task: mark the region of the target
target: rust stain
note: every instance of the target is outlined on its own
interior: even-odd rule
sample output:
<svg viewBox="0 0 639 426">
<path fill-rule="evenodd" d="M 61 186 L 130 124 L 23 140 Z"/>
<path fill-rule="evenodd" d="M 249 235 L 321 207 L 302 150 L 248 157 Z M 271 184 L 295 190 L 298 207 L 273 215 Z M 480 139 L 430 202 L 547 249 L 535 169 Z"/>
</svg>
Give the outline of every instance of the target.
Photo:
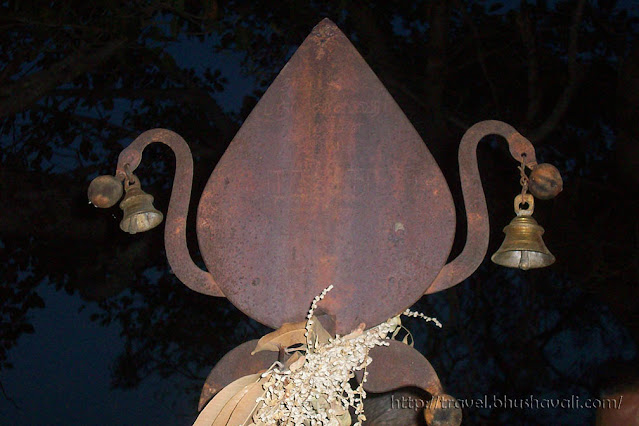
<svg viewBox="0 0 639 426">
<path fill-rule="evenodd" d="M 198 237 L 204 262 L 230 301 L 249 316 L 272 327 L 304 319 L 312 298 L 332 283 L 334 287 L 322 306 L 326 313 L 336 318 L 337 333 L 347 334 L 362 321 L 371 326 L 380 323 L 418 300 L 442 268 L 452 245 L 454 229 L 454 208 L 448 187 L 435 161 L 419 136 L 382 84 L 342 32 L 330 20 L 324 20 L 313 30 L 272 84 L 247 119 L 215 169 L 203 193 L 198 212 Z M 390 297 L 388 285 L 389 276 L 403 283 Z M 241 184 L 235 177 L 240 171 L 250 171 Z M 256 278 L 261 279 L 259 288 L 249 284 Z"/>
</svg>

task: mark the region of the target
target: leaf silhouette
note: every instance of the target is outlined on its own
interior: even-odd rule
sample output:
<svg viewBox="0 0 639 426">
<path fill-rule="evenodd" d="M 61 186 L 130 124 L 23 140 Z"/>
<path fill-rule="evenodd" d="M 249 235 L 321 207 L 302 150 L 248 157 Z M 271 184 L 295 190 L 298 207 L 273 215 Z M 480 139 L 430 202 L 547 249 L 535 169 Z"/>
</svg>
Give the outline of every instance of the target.
<svg viewBox="0 0 639 426">
<path fill-rule="evenodd" d="M 306 320 L 294 323 L 285 323 L 278 329 L 262 337 L 258 342 L 255 349 L 251 354 L 254 354 L 263 351 L 273 351 L 278 352 L 282 349 L 295 345 L 302 344 L 306 344 Z M 309 339 L 314 345 L 327 343 L 331 337 L 318 320 L 313 315 Z"/>
<path fill-rule="evenodd" d="M 297 344 L 302 344 L 306 343 L 306 339 L 305 335 L 306 331 L 306 324 L 305 320 L 300 322 L 283 324 L 280 328 L 260 338 L 252 355 L 265 350 L 279 352 L 279 350 Z"/>
<path fill-rule="evenodd" d="M 306 357 L 299 354 L 299 352 L 296 352 L 287 362 L 288 369 L 292 372 L 294 372 L 298 370 L 304 365 Z"/>
<path fill-rule="evenodd" d="M 317 347 L 319 343 L 321 345 L 328 343 L 332 337 L 328 331 L 323 327 L 320 321 L 318 321 L 316 317 L 312 317 L 313 323 L 311 329 L 312 334 L 311 336 L 312 340 L 311 341 L 315 344 L 312 346 Z"/>
</svg>

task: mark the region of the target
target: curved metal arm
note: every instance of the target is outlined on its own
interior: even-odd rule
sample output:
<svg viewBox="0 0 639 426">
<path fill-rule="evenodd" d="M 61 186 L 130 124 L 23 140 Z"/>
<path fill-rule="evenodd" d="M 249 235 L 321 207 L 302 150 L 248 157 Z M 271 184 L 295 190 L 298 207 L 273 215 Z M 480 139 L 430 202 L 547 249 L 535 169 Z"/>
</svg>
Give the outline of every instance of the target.
<svg viewBox="0 0 639 426">
<path fill-rule="evenodd" d="M 432 284 L 424 294 L 431 294 L 449 288 L 461 282 L 471 275 L 479 266 L 483 260 L 487 251 L 489 236 L 489 223 L 485 197 L 478 168 L 476 150 L 478 144 L 486 135 L 499 135 L 505 138 L 509 145 L 510 152 L 513 158 L 519 162 L 524 162 L 527 167 L 534 167 L 536 163 L 535 150 L 531 143 L 511 126 L 501 121 L 489 120 L 480 122 L 469 128 L 462 138 L 459 150 L 459 157 L 460 177 L 464 202 L 466 208 L 467 226 L 467 237 L 465 246 L 461 254 L 452 261 L 444 266 Z"/>
<path fill-rule="evenodd" d="M 125 180 L 127 172 L 132 173 L 140 164 L 142 153 L 146 146 L 155 142 L 160 142 L 169 146 L 174 152 L 176 159 L 176 168 L 165 227 L 165 245 L 168 262 L 176 276 L 188 287 L 197 292 L 213 296 L 225 297 L 210 273 L 199 268 L 193 261 L 189 253 L 186 240 L 186 221 L 189 206 L 193 174 L 193 161 L 190 149 L 184 139 L 174 132 L 164 129 L 152 129 L 143 133 L 121 152 L 118 161 L 116 175 L 119 179 Z"/>
</svg>

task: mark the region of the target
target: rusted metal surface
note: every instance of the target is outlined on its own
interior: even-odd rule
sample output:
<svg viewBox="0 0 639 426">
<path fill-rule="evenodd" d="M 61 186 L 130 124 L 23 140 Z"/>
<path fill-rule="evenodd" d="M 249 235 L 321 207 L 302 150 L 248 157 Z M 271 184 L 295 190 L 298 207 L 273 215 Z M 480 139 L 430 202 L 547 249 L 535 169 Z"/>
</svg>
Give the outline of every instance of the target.
<svg viewBox="0 0 639 426">
<path fill-rule="evenodd" d="M 227 385 L 232 382 L 241 377 L 267 369 L 276 361 L 278 361 L 278 353 L 267 351 L 258 352 L 253 355 L 250 354 L 256 347 L 258 340 L 256 339 L 243 343 L 227 353 L 215 366 L 208 375 L 202 390 L 198 406 L 198 411 L 201 411 L 204 407 L 213 397 L 218 392 Z"/>
<path fill-rule="evenodd" d="M 180 135 L 158 128 L 144 133 L 120 154 L 116 176 L 122 180 L 139 165 L 143 148 L 151 142 L 163 142 L 175 150 L 177 166 L 165 232 L 167 256 L 176 275 L 193 290 L 216 296 L 226 295 L 233 304 L 253 318 L 273 328 L 303 319 L 313 297 L 332 283 L 335 287 L 321 305 L 326 314 L 335 318 L 335 331 L 345 335 L 361 323 L 376 325 L 413 304 L 422 294 L 443 290 L 462 281 L 478 267 L 485 255 L 488 242 L 487 210 L 477 166 L 476 145 L 485 135 L 496 134 L 506 137 L 513 157 L 532 166 L 536 164 L 534 149 L 528 141 L 507 124 L 496 121 L 479 122 L 463 136 L 459 154 L 460 172 L 468 222 L 467 244 L 459 257 L 443 266 L 451 247 L 456 222 L 451 194 L 437 164 L 404 114 L 344 34 L 330 20 L 324 20 L 313 30 L 250 114 L 210 177 L 198 206 L 197 237 L 208 272 L 200 270 L 192 261 L 186 245 L 185 230 L 193 169 L 190 151 Z"/>
<path fill-rule="evenodd" d="M 324 20 L 316 27 L 287 64 L 248 117 L 210 177 L 198 208 L 198 239 L 205 263 L 229 300 L 249 316 L 273 328 L 304 319 L 312 299 L 331 283 L 335 286 L 321 305 L 327 313 L 335 317 L 337 333 L 346 334 L 363 322 L 371 326 L 381 323 L 418 300 L 443 266 L 452 245 L 455 222 L 452 198 L 441 171 L 418 134 L 382 84 L 342 32 L 330 20 Z"/>
<path fill-rule="evenodd" d="M 427 424 L 424 418 L 422 409 L 431 397 L 423 391 L 416 388 L 408 388 L 381 394 L 367 393 L 365 400 L 363 402 L 366 419 L 365 426 L 387 426 L 391 425 L 412 426 L 424 426 Z"/>
<path fill-rule="evenodd" d="M 193 172 L 193 162 L 190 150 L 184 139 L 172 131 L 163 129 L 153 129 L 145 132 L 137 138 L 126 148 L 120 154 L 116 171 L 116 177 L 121 180 L 125 180 L 128 174 L 132 173 L 140 163 L 143 149 L 150 143 L 159 142 L 166 144 L 173 150 L 176 158 L 176 169 L 165 226 L 165 247 L 168 260 L 174 274 L 186 285 L 195 291 L 212 296 L 224 296 L 210 273 L 199 268 L 193 261 L 189 253 L 186 241 L 186 223 L 191 191 Z"/>
<path fill-rule="evenodd" d="M 596 409 L 596 419 L 595 426 L 639 426 L 639 390 L 635 389 L 625 389 L 621 391 L 603 395 L 602 405 Z"/>
<path fill-rule="evenodd" d="M 499 135 L 505 138 L 509 145 L 511 155 L 517 161 L 533 167 L 536 163 L 535 151 L 531 143 L 511 126 L 499 121 L 489 120 L 477 123 L 467 130 L 461 140 L 458 157 L 462 190 L 466 212 L 467 224 L 467 234 L 466 243 L 461 254 L 452 261 L 446 264 L 425 293 L 429 294 L 444 290 L 459 283 L 471 275 L 479 266 L 485 257 L 488 245 L 489 235 L 489 222 L 485 197 L 479 173 L 476 152 L 478 143 L 487 135 Z"/>
<path fill-rule="evenodd" d="M 501 135 L 507 140 L 513 159 L 530 168 L 537 166 L 535 152 L 530 142 L 509 125 L 498 121 L 485 121 L 472 126 L 462 138 L 459 154 L 460 176 L 468 224 L 467 241 L 461 255 L 445 266 L 455 232 L 455 213 L 452 198 L 441 171 L 412 125 L 367 64 L 340 30 L 328 19 L 316 26 L 254 108 L 211 175 L 199 202 L 197 220 L 197 236 L 202 256 L 210 273 L 195 266 L 187 249 L 185 228 L 191 190 L 193 166 L 190 150 L 181 136 L 164 129 L 149 130 L 137 138 L 119 157 L 116 178 L 122 181 L 139 165 L 144 147 L 153 141 L 167 144 L 176 154 L 176 172 L 165 228 L 166 255 L 176 276 L 191 289 L 208 295 L 225 296 L 247 315 L 273 328 L 304 319 L 313 298 L 331 284 L 335 287 L 320 304 L 317 313 L 332 333 L 347 334 L 363 323 L 373 327 L 404 310 L 424 295 L 449 288 L 471 275 L 486 256 L 489 232 L 487 209 L 477 163 L 476 146 L 486 135 Z M 389 346 L 372 348 L 366 391 L 383 392 L 413 386 L 448 400 L 430 363 L 416 349 L 392 340 Z M 221 388 L 238 377 L 270 367 L 279 354 L 264 351 L 251 356 L 256 340 L 230 351 L 213 369 L 201 394 L 200 409 Z M 461 419 L 459 410 L 433 406 L 426 416 L 432 424 L 456 425 Z"/>
<path fill-rule="evenodd" d="M 456 426 L 461 423 L 461 410 L 454 397 L 445 394 L 437 374 L 427 359 L 418 351 L 412 347 L 395 340 L 389 340 L 389 346 L 378 346 L 371 349 L 369 354 L 372 359 L 371 363 L 367 368 L 368 376 L 363 388 L 368 392 L 385 393 L 404 388 L 416 387 L 427 392 L 433 397 L 432 404 L 421 405 L 428 407 L 424 414 L 428 425 Z M 361 382 L 362 370 L 356 373 L 357 380 Z"/>
<path fill-rule="evenodd" d="M 462 422 L 462 413 L 461 406 L 457 400 L 453 397 L 451 395 L 443 394 L 434 397 L 424 411 L 424 418 L 429 426 L 459 426 Z"/>
<path fill-rule="evenodd" d="M 433 395 L 443 394 L 443 389 L 437 374 L 427 359 L 418 351 L 412 347 L 395 340 L 388 340 L 389 346 L 377 346 L 371 349 L 369 353 L 372 361 L 367 368 L 368 376 L 363 388 L 368 392 L 383 393 L 406 387 L 417 387 Z M 363 373 L 359 371 L 357 376 L 359 382 Z"/>
</svg>

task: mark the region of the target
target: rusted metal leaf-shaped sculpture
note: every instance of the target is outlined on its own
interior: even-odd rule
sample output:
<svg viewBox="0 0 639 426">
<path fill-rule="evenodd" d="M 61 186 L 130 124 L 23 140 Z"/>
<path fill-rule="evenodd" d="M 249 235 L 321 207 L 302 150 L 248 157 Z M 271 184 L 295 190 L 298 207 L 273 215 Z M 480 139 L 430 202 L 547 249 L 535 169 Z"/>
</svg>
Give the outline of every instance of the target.
<svg viewBox="0 0 639 426">
<path fill-rule="evenodd" d="M 336 319 L 336 333 L 346 334 L 363 322 L 370 326 L 378 324 L 403 310 L 420 298 L 443 266 L 452 244 L 454 229 L 454 205 L 443 175 L 418 134 L 382 84 L 343 33 L 330 20 L 324 20 L 316 27 L 290 60 L 256 106 L 235 137 L 208 181 L 198 209 L 198 239 L 205 262 L 226 297 L 247 315 L 276 329 L 284 323 L 303 320 L 313 297 L 330 284 L 336 287 L 323 301 L 322 308 Z"/>
</svg>

